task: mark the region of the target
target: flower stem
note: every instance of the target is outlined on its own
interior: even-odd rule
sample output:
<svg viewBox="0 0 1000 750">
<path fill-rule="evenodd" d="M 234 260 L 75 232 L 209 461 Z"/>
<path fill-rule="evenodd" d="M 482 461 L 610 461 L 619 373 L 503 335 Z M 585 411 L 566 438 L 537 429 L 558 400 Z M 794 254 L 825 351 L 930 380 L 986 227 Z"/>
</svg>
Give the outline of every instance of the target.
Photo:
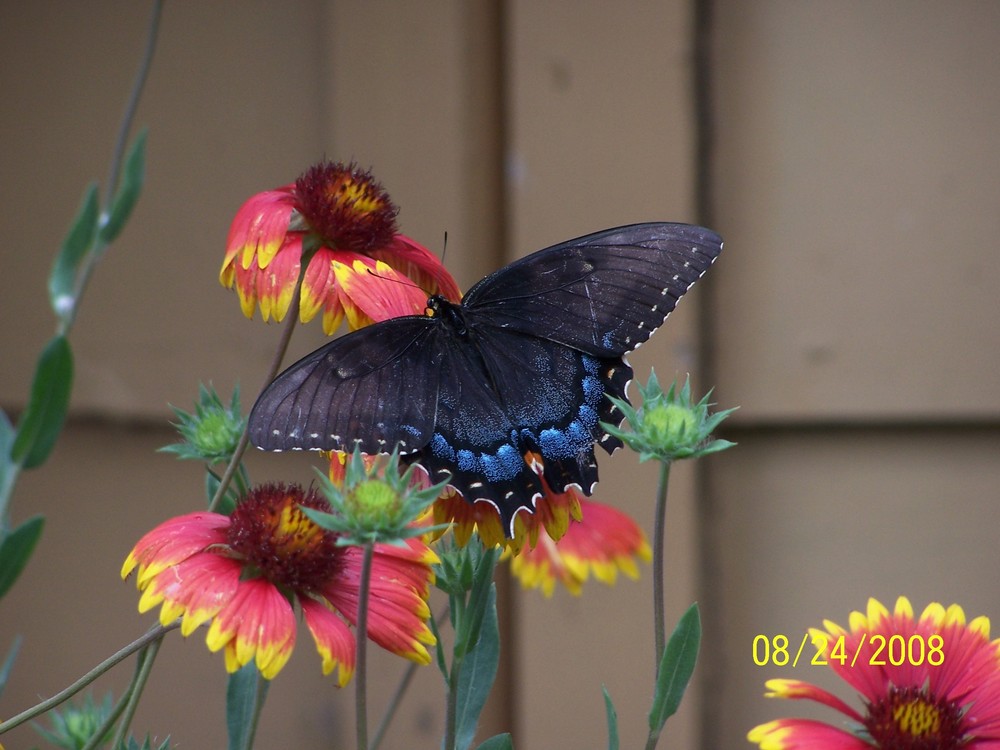
<svg viewBox="0 0 1000 750">
<path fill-rule="evenodd" d="M 455 750 L 456 743 L 457 721 L 458 679 L 461 670 L 462 660 L 456 653 L 453 659 L 449 676 L 444 740 L 442 746 L 444 750 Z"/>
<path fill-rule="evenodd" d="M 69 686 L 50 698 L 5 721 L 0 723 L 0 735 L 35 717 L 44 713 L 70 698 L 127 657 L 143 648 L 148 644 L 161 639 L 166 633 L 180 626 L 179 620 L 167 626 L 156 626 L 132 643 L 117 652 L 99 664 Z"/>
<path fill-rule="evenodd" d="M 128 735 L 128 730 L 136 710 L 162 642 L 162 637 L 151 642 L 140 656 L 140 665 L 129 691 L 129 698 L 125 708 L 124 714 L 111 745 L 112 748 L 118 748 Z"/>
<path fill-rule="evenodd" d="M 157 42 L 163 0 L 154 0 L 148 27 L 146 45 L 119 128 L 114 147 L 105 194 L 105 205 L 110 206 L 118 184 L 125 148 L 138 105 L 151 65 Z M 61 319 L 58 328 L 58 334 L 67 335 L 75 320 L 80 300 L 99 261 L 108 247 L 106 243 L 98 239 L 82 267 L 75 284 L 73 295 L 74 303 L 67 317 Z M 106 214 L 101 220 L 102 224 L 106 221 Z"/>
<path fill-rule="evenodd" d="M 357 750 L 368 750 L 367 725 L 366 668 L 367 634 L 367 621 L 368 615 L 370 582 L 374 549 L 374 544 L 370 542 L 363 546 L 363 560 L 359 588 L 359 597 L 357 621 L 355 679 Z"/>
<path fill-rule="evenodd" d="M 280 369 L 299 315 L 299 300 L 305 265 L 300 275 L 295 287 L 283 330 L 276 350 L 261 390 L 267 387 L 278 373 Z M 240 469 L 242 459 L 249 445 L 248 425 L 245 426 L 234 452 L 219 481 L 219 485 L 208 507 L 209 512 L 215 511 L 225 495 L 234 477 Z"/>
<path fill-rule="evenodd" d="M 654 528 L 653 573 L 655 661 L 658 676 L 659 666 L 663 656 L 666 638 L 665 631 L 664 558 L 667 498 L 671 461 L 662 460 L 656 504 Z"/>
</svg>

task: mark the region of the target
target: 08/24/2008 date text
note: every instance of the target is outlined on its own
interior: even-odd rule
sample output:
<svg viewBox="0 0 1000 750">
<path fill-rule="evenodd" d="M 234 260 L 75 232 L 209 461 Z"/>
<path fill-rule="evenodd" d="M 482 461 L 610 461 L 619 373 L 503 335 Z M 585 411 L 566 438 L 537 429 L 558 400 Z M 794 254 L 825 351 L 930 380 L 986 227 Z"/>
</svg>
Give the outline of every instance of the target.
<svg viewBox="0 0 1000 750">
<path fill-rule="evenodd" d="M 944 639 L 940 634 L 933 634 L 925 638 L 922 634 L 900 635 L 862 634 L 855 648 L 848 649 L 844 634 L 836 637 L 827 634 L 806 632 L 793 653 L 789 638 L 783 634 L 768 635 L 760 634 L 755 636 L 752 643 L 754 664 L 758 666 L 796 667 L 804 656 L 812 666 L 826 666 L 831 663 L 843 666 L 919 666 L 923 665 L 940 666 L 945 662 Z M 811 643 L 812 649 L 806 653 L 806 642 Z"/>
</svg>

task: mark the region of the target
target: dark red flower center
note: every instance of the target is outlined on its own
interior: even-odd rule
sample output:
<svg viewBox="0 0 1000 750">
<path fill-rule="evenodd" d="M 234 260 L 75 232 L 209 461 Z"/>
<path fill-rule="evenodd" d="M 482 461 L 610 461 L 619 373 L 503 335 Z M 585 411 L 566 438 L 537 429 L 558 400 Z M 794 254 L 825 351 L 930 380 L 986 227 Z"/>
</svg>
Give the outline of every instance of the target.
<svg viewBox="0 0 1000 750">
<path fill-rule="evenodd" d="M 899 688 L 891 687 L 886 698 L 869 706 L 866 728 L 878 747 L 884 750 L 952 750 L 964 745 L 965 729 L 962 710 L 954 702 L 938 699 L 928 693 L 927 689 L 913 687 Z"/>
<path fill-rule="evenodd" d="M 323 246 L 335 249 L 366 253 L 388 246 L 397 230 L 396 221 L 397 209 L 382 186 L 373 177 L 370 172 L 362 170 L 354 164 L 324 162 L 312 167 L 297 179 L 294 192 L 296 208 L 313 232 L 320 236 Z"/>
<path fill-rule="evenodd" d="M 231 517 L 227 540 L 231 549 L 268 580 L 296 591 L 313 591 L 321 589 L 339 571 L 343 548 L 336 546 L 336 535 L 320 527 L 305 515 L 300 506 L 329 511 L 329 504 L 315 490 L 305 491 L 298 485 L 267 484 L 256 487 L 241 500 Z"/>
</svg>

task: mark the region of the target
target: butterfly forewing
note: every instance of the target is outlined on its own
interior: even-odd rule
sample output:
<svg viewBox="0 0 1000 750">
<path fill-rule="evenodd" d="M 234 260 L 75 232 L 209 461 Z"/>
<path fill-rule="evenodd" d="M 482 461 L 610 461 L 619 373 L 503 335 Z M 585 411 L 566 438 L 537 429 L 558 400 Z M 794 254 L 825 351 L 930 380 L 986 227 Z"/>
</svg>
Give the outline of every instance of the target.
<svg viewBox="0 0 1000 750">
<path fill-rule="evenodd" d="M 721 251 L 722 240 L 710 230 L 683 224 L 662 223 L 633 225 L 581 237 L 534 253 L 483 279 L 469 291 L 462 303 L 471 313 L 488 318 L 492 324 L 550 339 L 600 357 L 621 356 L 647 340 L 674 308 L 678 300 L 707 269 Z"/>
<path fill-rule="evenodd" d="M 394 319 L 338 338 L 289 367 L 272 382 L 255 404 L 249 419 L 250 439 L 255 445 L 266 450 L 308 449 L 352 450 L 357 443 L 367 453 L 388 452 L 399 442 L 404 453 L 424 446 L 433 430 L 440 369 L 438 360 L 439 350 L 432 344 L 439 332 L 434 320 L 419 316 Z"/>
</svg>

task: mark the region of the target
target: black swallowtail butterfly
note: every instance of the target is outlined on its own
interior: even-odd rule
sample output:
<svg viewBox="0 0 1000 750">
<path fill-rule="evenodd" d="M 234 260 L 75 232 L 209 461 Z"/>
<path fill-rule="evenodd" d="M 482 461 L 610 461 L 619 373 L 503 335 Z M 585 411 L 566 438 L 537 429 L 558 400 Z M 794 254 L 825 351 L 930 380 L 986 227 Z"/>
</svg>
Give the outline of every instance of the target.
<svg viewBox="0 0 1000 750">
<path fill-rule="evenodd" d="M 419 461 L 435 482 L 445 479 L 469 501 L 488 501 L 498 509 L 509 535 L 519 509 L 531 511 L 543 488 L 538 474 L 557 493 L 573 485 L 589 496 L 597 480 L 594 442 L 611 452 L 622 444 L 601 429 L 600 421 L 619 424 L 623 417 L 605 396 L 623 397 L 633 372 L 623 357 L 648 339 L 695 281 L 704 274 L 723 248 L 721 238 L 709 229 L 676 223 L 645 223 L 610 229 L 558 244 L 520 259 L 480 280 L 457 305 L 439 296 L 429 297 L 426 315 L 390 319 L 339 337 L 286 369 L 265 390 L 253 408 L 249 424 L 251 442 L 265 450 L 310 449 L 387 453 L 397 445 L 409 461 Z"/>
</svg>

